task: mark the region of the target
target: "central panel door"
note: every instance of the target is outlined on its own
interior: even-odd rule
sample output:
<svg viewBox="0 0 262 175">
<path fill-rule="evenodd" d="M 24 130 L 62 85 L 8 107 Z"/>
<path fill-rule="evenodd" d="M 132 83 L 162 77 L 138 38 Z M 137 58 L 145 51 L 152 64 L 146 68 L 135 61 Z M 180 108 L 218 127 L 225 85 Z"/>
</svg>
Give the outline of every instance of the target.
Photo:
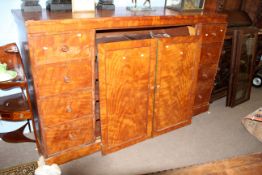
<svg viewBox="0 0 262 175">
<path fill-rule="evenodd" d="M 102 148 L 103 154 L 110 153 L 141 141 L 151 136 L 152 128 L 152 117 L 154 85 L 154 78 L 156 51 L 156 44 L 155 40 L 141 40 L 139 41 L 126 41 L 110 43 L 99 44 L 98 48 L 99 54 L 99 74 L 100 110 L 102 139 Z"/>
<path fill-rule="evenodd" d="M 197 79 L 198 68 L 200 57 L 200 41 L 199 37 L 195 36 L 190 36 L 186 37 L 167 38 L 159 39 L 158 44 L 157 66 L 155 103 L 154 120 L 154 130 L 153 134 L 158 135 L 183 126 L 191 123 L 192 111 L 195 95 L 195 90 Z"/>
</svg>

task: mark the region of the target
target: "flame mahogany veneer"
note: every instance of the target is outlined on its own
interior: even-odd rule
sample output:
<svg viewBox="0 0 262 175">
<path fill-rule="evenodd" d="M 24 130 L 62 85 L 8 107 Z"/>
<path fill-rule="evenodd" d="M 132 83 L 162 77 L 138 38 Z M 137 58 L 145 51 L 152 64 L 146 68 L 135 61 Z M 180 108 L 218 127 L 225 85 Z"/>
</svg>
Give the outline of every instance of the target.
<svg viewBox="0 0 262 175">
<path fill-rule="evenodd" d="M 208 110 L 209 100 L 211 94 L 227 23 L 225 15 L 211 12 L 177 12 L 160 8 L 151 12 L 131 12 L 122 8 L 118 8 L 113 11 L 103 11 L 75 13 L 67 12 L 59 12 L 23 13 L 14 9 L 13 13 L 20 28 L 21 43 L 28 42 L 30 57 L 28 57 L 33 81 L 35 95 L 35 110 L 38 114 L 35 121 L 37 142 L 39 151 L 46 159 L 48 163 L 63 163 L 101 150 L 104 155 L 118 150 L 152 137 L 162 134 L 191 123 L 192 116 Z M 170 37 L 148 38 L 150 31 L 157 29 L 162 31 L 166 29 L 175 35 Z M 180 34 L 176 28 L 180 26 L 192 26 L 195 32 L 189 31 L 190 34 Z M 107 42 L 96 42 L 96 38 L 100 35 L 107 38 Z M 109 39 L 110 34 L 114 33 L 117 37 Z M 24 53 L 24 61 L 28 60 Z M 136 33 L 136 29 L 142 31 Z"/>
</svg>

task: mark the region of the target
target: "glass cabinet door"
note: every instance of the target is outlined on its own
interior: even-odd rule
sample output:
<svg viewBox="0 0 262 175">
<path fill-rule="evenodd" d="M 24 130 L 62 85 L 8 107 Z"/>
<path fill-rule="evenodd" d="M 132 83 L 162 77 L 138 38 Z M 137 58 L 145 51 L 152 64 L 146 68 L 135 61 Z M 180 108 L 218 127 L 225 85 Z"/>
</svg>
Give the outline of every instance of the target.
<svg viewBox="0 0 262 175">
<path fill-rule="evenodd" d="M 228 94 L 227 105 L 233 107 L 248 100 L 249 100 L 250 96 L 251 88 L 251 82 L 253 74 L 253 67 L 255 54 L 255 50 L 257 38 L 257 32 L 254 28 L 254 30 L 247 29 L 249 30 L 243 30 L 235 31 L 234 34 L 234 48 L 231 65 L 231 70 L 230 85 Z"/>
</svg>

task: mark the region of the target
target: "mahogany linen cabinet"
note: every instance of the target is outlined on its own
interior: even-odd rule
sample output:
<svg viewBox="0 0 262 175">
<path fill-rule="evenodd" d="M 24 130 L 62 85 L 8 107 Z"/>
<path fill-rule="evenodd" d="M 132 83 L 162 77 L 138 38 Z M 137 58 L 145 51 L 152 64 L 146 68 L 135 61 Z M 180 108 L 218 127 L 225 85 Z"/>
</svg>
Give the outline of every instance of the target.
<svg viewBox="0 0 262 175">
<path fill-rule="evenodd" d="M 101 150 L 103 154 L 111 153 L 150 138 L 189 124 L 193 115 L 207 110 L 212 89 L 226 24 L 226 15 L 210 12 L 176 12 L 168 9 L 158 8 L 153 11 L 135 13 L 122 8 L 117 8 L 113 11 L 98 10 L 92 13 L 52 12 L 44 10 L 40 13 L 28 13 L 17 10 L 12 11 L 21 28 L 20 33 L 25 40 L 20 41 L 22 48 L 26 51 L 25 43 L 28 43 L 29 55 L 22 56 L 28 63 L 28 71 L 33 83 L 31 94 L 33 103 L 35 135 L 39 153 L 43 155 L 48 164 L 56 163 L 61 164 Z M 99 37 L 103 38 L 104 42 L 98 42 Z"/>
</svg>

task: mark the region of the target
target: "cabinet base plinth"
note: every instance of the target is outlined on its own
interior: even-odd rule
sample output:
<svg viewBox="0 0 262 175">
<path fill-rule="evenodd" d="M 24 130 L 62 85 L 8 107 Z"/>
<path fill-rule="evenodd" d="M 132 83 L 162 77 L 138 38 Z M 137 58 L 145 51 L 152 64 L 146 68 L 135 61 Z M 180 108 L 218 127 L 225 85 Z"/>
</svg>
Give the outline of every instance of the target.
<svg viewBox="0 0 262 175">
<path fill-rule="evenodd" d="M 57 154 L 45 159 L 46 163 L 50 165 L 54 163 L 59 164 L 63 164 L 70 161 L 75 159 L 80 158 L 93 153 L 101 150 L 101 143 L 102 142 L 98 141 L 92 144 L 86 145 L 84 145 L 80 146 Z"/>
<path fill-rule="evenodd" d="M 187 125 L 190 125 L 192 120 L 190 120 L 192 119 L 188 120 L 179 124 L 176 125 L 163 130 L 158 131 L 154 131 L 153 134 L 154 137 L 159 135 L 164 134 L 173 130 L 183 127 Z"/>
<path fill-rule="evenodd" d="M 193 117 L 195 117 L 195 116 L 204 112 L 207 112 L 209 109 L 209 104 L 201 106 L 197 106 L 193 107 Z"/>
</svg>

